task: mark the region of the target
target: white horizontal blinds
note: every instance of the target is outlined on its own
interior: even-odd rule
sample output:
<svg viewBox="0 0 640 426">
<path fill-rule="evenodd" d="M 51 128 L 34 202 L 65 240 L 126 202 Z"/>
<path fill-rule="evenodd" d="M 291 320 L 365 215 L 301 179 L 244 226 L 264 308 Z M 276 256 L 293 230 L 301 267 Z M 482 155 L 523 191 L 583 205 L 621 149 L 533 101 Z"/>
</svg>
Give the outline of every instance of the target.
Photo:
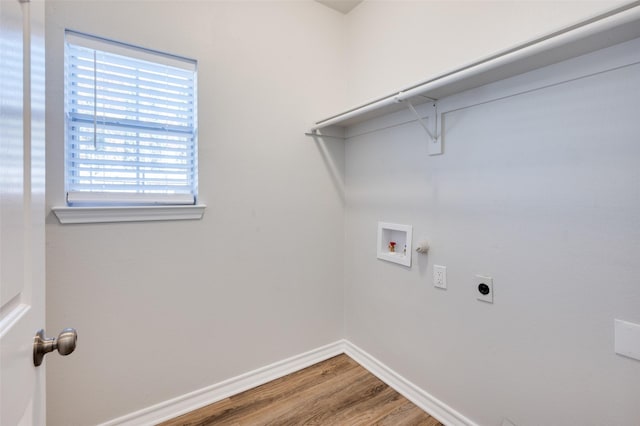
<svg viewBox="0 0 640 426">
<path fill-rule="evenodd" d="M 196 124 L 196 75 L 195 62 L 68 32 L 66 36 L 66 172 L 67 200 L 69 204 L 195 204 L 197 185 Z"/>
</svg>

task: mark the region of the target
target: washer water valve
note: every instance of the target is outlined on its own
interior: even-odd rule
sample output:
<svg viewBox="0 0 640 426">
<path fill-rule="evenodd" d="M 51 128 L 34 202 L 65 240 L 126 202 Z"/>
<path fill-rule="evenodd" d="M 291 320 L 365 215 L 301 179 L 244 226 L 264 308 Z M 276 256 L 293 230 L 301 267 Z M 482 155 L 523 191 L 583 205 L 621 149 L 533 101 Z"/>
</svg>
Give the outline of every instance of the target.
<svg viewBox="0 0 640 426">
<path fill-rule="evenodd" d="M 416 252 L 423 254 L 425 254 L 427 253 L 429 249 L 429 245 L 427 241 L 423 240 L 419 242 L 416 248 Z"/>
</svg>

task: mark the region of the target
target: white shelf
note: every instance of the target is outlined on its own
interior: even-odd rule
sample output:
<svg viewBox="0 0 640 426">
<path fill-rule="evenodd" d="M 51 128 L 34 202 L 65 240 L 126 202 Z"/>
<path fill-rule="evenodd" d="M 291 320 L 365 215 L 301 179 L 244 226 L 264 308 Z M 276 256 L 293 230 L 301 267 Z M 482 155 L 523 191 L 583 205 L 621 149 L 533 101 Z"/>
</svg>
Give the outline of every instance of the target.
<svg viewBox="0 0 640 426">
<path fill-rule="evenodd" d="M 599 16 L 496 54 L 418 83 L 400 91 L 318 121 L 311 127 L 311 133 L 319 135 L 318 130 L 331 126 L 346 127 L 407 108 L 407 103 L 418 105 L 501 80 L 640 37 L 640 4 L 634 2 Z"/>
</svg>

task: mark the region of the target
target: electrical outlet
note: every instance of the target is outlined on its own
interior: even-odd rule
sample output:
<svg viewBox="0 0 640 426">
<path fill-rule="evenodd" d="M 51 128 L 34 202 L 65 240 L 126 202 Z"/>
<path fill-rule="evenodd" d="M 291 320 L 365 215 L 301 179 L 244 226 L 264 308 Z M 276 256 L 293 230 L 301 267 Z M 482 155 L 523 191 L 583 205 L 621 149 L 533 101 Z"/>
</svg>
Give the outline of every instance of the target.
<svg viewBox="0 0 640 426">
<path fill-rule="evenodd" d="M 433 280 L 434 286 L 440 288 L 445 289 L 447 288 L 446 273 L 446 266 L 434 265 L 433 268 Z"/>
<path fill-rule="evenodd" d="M 477 299 L 489 303 L 493 303 L 493 281 L 492 277 L 489 277 L 480 275 L 476 275 L 475 280 L 475 290 L 477 295 Z"/>
</svg>

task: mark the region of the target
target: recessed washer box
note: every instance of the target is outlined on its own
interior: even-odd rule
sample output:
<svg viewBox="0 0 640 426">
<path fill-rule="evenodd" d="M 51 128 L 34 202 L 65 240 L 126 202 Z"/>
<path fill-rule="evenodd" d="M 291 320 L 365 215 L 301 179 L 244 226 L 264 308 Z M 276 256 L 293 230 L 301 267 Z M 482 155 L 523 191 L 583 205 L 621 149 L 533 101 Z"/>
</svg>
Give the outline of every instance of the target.
<svg viewBox="0 0 640 426">
<path fill-rule="evenodd" d="M 378 222 L 377 254 L 377 258 L 383 260 L 396 263 L 410 267 L 411 263 L 412 225 L 406 225 L 382 222 Z"/>
</svg>

